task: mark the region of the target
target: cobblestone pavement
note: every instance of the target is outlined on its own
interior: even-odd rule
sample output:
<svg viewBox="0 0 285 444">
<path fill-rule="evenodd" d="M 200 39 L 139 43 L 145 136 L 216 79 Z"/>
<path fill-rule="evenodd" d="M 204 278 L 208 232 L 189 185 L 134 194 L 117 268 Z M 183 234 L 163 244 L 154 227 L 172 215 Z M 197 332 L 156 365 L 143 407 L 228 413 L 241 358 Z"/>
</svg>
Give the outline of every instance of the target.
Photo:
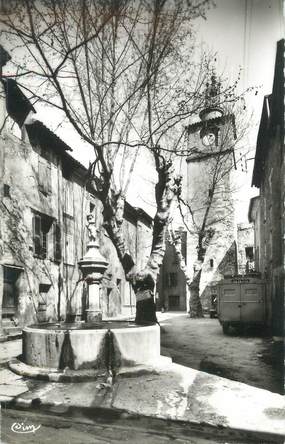
<svg viewBox="0 0 285 444">
<path fill-rule="evenodd" d="M 266 444 L 273 442 L 284 444 L 277 436 L 263 438 L 263 434 L 213 427 L 202 422 L 196 424 L 190 423 L 173 424 L 168 420 L 161 421 L 141 417 L 136 419 L 129 417 L 125 419 L 98 417 L 98 411 L 89 408 L 89 413 L 80 417 L 80 407 L 75 413 L 56 411 L 57 407 L 47 411 L 40 410 L 34 404 L 33 408 L 16 407 L 20 410 L 2 409 L 1 433 L 0 438 L 1 444 L 43 444 L 47 443 L 70 444 L 108 443 L 112 444 L 129 442 L 133 444 L 157 444 L 172 443 L 199 444 L 220 443 L 247 444 L 251 443 Z M 160 314 L 162 354 L 170 355 L 174 361 L 185 366 L 274 391 L 279 391 L 276 382 L 281 374 L 272 359 L 272 343 L 269 338 L 259 336 L 252 333 L 240 336 L 234 333 L 225 337 L 217 320 L 207 318 L 195 320 L 189 318 L 186 314 L 175 313 Z M 5 361 L 9 358 L 21 354 L 21 340 L 0 344 L 0 357 L 1 375 L 6 380 L 2 382 L 2 396 L 5 406 L 5 393 L 8 402 L 10 398 L 29 391 L 29 384 L 43 386 L 43 382 L 29 381 L 8 371 Z M 32 424 L 39 428 L 33 433 L 17 433 Z M 21 429 L 13 431 L 13 423 Z M 86 405 L 86 398 L 83 394 L 84 401 L 82 405 Z M 191 391 L 192 403 L 194 395 Z M 127 408 L 123 402 L 122 408 Z M 135 397 L 134 402 L 139 402 Z"/>
<path fill-rule="evenodd" d="M 22 353 L 22 339 L 16 339 L 18 340 L 13 340 L 0 343 L 0 365 L 6 362 L 10 359 L 17 356 Z"/>
<path fill-rule="evenodd" d="M 270 338 L 263 335 L 261 331 L 255 330 L 239 333 L 232 330 L 229 335 L 224 335 L 218 319 L 203 318 L 199 319 L 190 319 L 186 313 L 169 313 L 158 314 L 161 327 L 161 339 L 162 353 L 172 357 L 173 361 L 185 366 L 196 369 L 261 388 L 282 394 L 283 386 L 282 382 L 284 369 L 282 355 L 282 342 L 274 343 Z"/>
</svg>

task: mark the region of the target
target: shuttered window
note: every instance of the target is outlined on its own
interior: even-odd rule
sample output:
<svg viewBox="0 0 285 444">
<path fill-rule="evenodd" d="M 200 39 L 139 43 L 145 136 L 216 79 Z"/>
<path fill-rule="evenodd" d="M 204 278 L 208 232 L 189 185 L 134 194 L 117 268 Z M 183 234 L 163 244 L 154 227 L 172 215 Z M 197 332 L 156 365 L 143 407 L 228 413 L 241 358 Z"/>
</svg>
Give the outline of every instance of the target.
<svg viewBox="0 0 285 444">
<path fill-rule="evenodd" d="M 47 258 L 47 235 L 50 229 L 52 222 L 52 218 L 48 216 L 39 213 L 33 214 L 33 237 L 34 251 L 34 255 L 43 259 Z"/>
<path fill-rule="evenodd" d="M 74 265 L 75 261 L 75 248 L 74 241 L 75 243 L 74 234 L 74 218 L 66 214 L 64 214 L 64 261 L 65 263 L 70 265 Z"/>
<path fill-rule="evenodd" d="M 73 182 L 72 182 L 68 180 L 64 180 L 64 212 L 69 215 L 72 216 L 74 215 L 74 209 L 73 186 Z"/>
<path fill-rule="evenodd" d="M 46 194 L 50 194 L 52 190 L 51 185 L 51 166 L 50 162 L 49 162 L 44 159 L 39 158 L 38 169 L 38 176 L 39 188 L 42 193 Z"/>
<path fill-rule="evenodd" d="M 33 218 L 33 234 L 34 250 L 34 254 L 37 256 L 41 256 L 42 254 L 42 237 L 41 220 L 41 216 L 39 215 L 34 215 Z"/>
<path fill-rule="evenodd" d="M 55 221 L 54 226 L 54 261 L 59 262 L 61 261 L 62 254 L 61 253 L 61 227 L 59 223 Z"/>
</svg>

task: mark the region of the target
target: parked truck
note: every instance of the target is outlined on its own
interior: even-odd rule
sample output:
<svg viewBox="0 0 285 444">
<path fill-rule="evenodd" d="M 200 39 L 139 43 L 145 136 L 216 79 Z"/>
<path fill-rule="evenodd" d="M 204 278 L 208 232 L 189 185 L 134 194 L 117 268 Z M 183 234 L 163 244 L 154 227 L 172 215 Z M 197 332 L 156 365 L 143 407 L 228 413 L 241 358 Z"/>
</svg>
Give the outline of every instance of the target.
<svg viewBox="0 0 285 444">
<path fill-rule="evenodd" d="M 218 304 L 217 308 L 219 321 L 222 326 L 224 334 L 227 334 L 231 326 L 238 328 L 265 324 L 265 286 L 263 281 L 257 276 L 244 275 L 246 276 L 240 276 L 226 277 L 218 284 Z"/>
</svg>

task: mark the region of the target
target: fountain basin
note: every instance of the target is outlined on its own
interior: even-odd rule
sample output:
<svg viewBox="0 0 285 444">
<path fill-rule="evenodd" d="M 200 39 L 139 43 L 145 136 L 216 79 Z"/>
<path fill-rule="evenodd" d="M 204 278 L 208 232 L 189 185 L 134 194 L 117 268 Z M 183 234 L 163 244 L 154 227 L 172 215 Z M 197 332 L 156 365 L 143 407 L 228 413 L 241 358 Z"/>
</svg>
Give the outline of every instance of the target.
<svg viewBox="0 0 285 444">
<path fill-rule="evenodd" d="M 160 359 L 160 328 L 156 325 L 137 326 L 134 322 L 118 321 L 104 321 L 99 324 L 68 324 L 62 323 L 30 326 L 23 329 L 23 353 L 22 358 L 25 364 L 36 367 L 58 370 L 63 370 L 67 368 L 72 370 L 117 368 L 122 367 L 130 367 L 138 365 L 151 365 Z"/>
</svg>

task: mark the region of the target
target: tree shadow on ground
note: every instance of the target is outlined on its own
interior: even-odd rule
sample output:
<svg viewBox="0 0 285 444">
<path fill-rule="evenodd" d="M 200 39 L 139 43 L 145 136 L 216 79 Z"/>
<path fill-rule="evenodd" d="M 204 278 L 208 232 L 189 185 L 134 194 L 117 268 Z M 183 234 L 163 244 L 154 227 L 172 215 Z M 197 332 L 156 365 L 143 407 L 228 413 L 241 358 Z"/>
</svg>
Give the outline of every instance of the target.
<svg viewBox="0 0 285 444">
<path fill-rule="evenodd" d="M 251 326 L 249 326 L 243 325 L 245 326 L 233 327 L 235 326 L 230 326 L 228 336 L 240 336 L 246 338 L 254 338 L 258 337 L 265 338 L 269 338 L 270 336 L 270 332 L 268 328 L 264 326 L 255 325 Z"/>
</svg>

